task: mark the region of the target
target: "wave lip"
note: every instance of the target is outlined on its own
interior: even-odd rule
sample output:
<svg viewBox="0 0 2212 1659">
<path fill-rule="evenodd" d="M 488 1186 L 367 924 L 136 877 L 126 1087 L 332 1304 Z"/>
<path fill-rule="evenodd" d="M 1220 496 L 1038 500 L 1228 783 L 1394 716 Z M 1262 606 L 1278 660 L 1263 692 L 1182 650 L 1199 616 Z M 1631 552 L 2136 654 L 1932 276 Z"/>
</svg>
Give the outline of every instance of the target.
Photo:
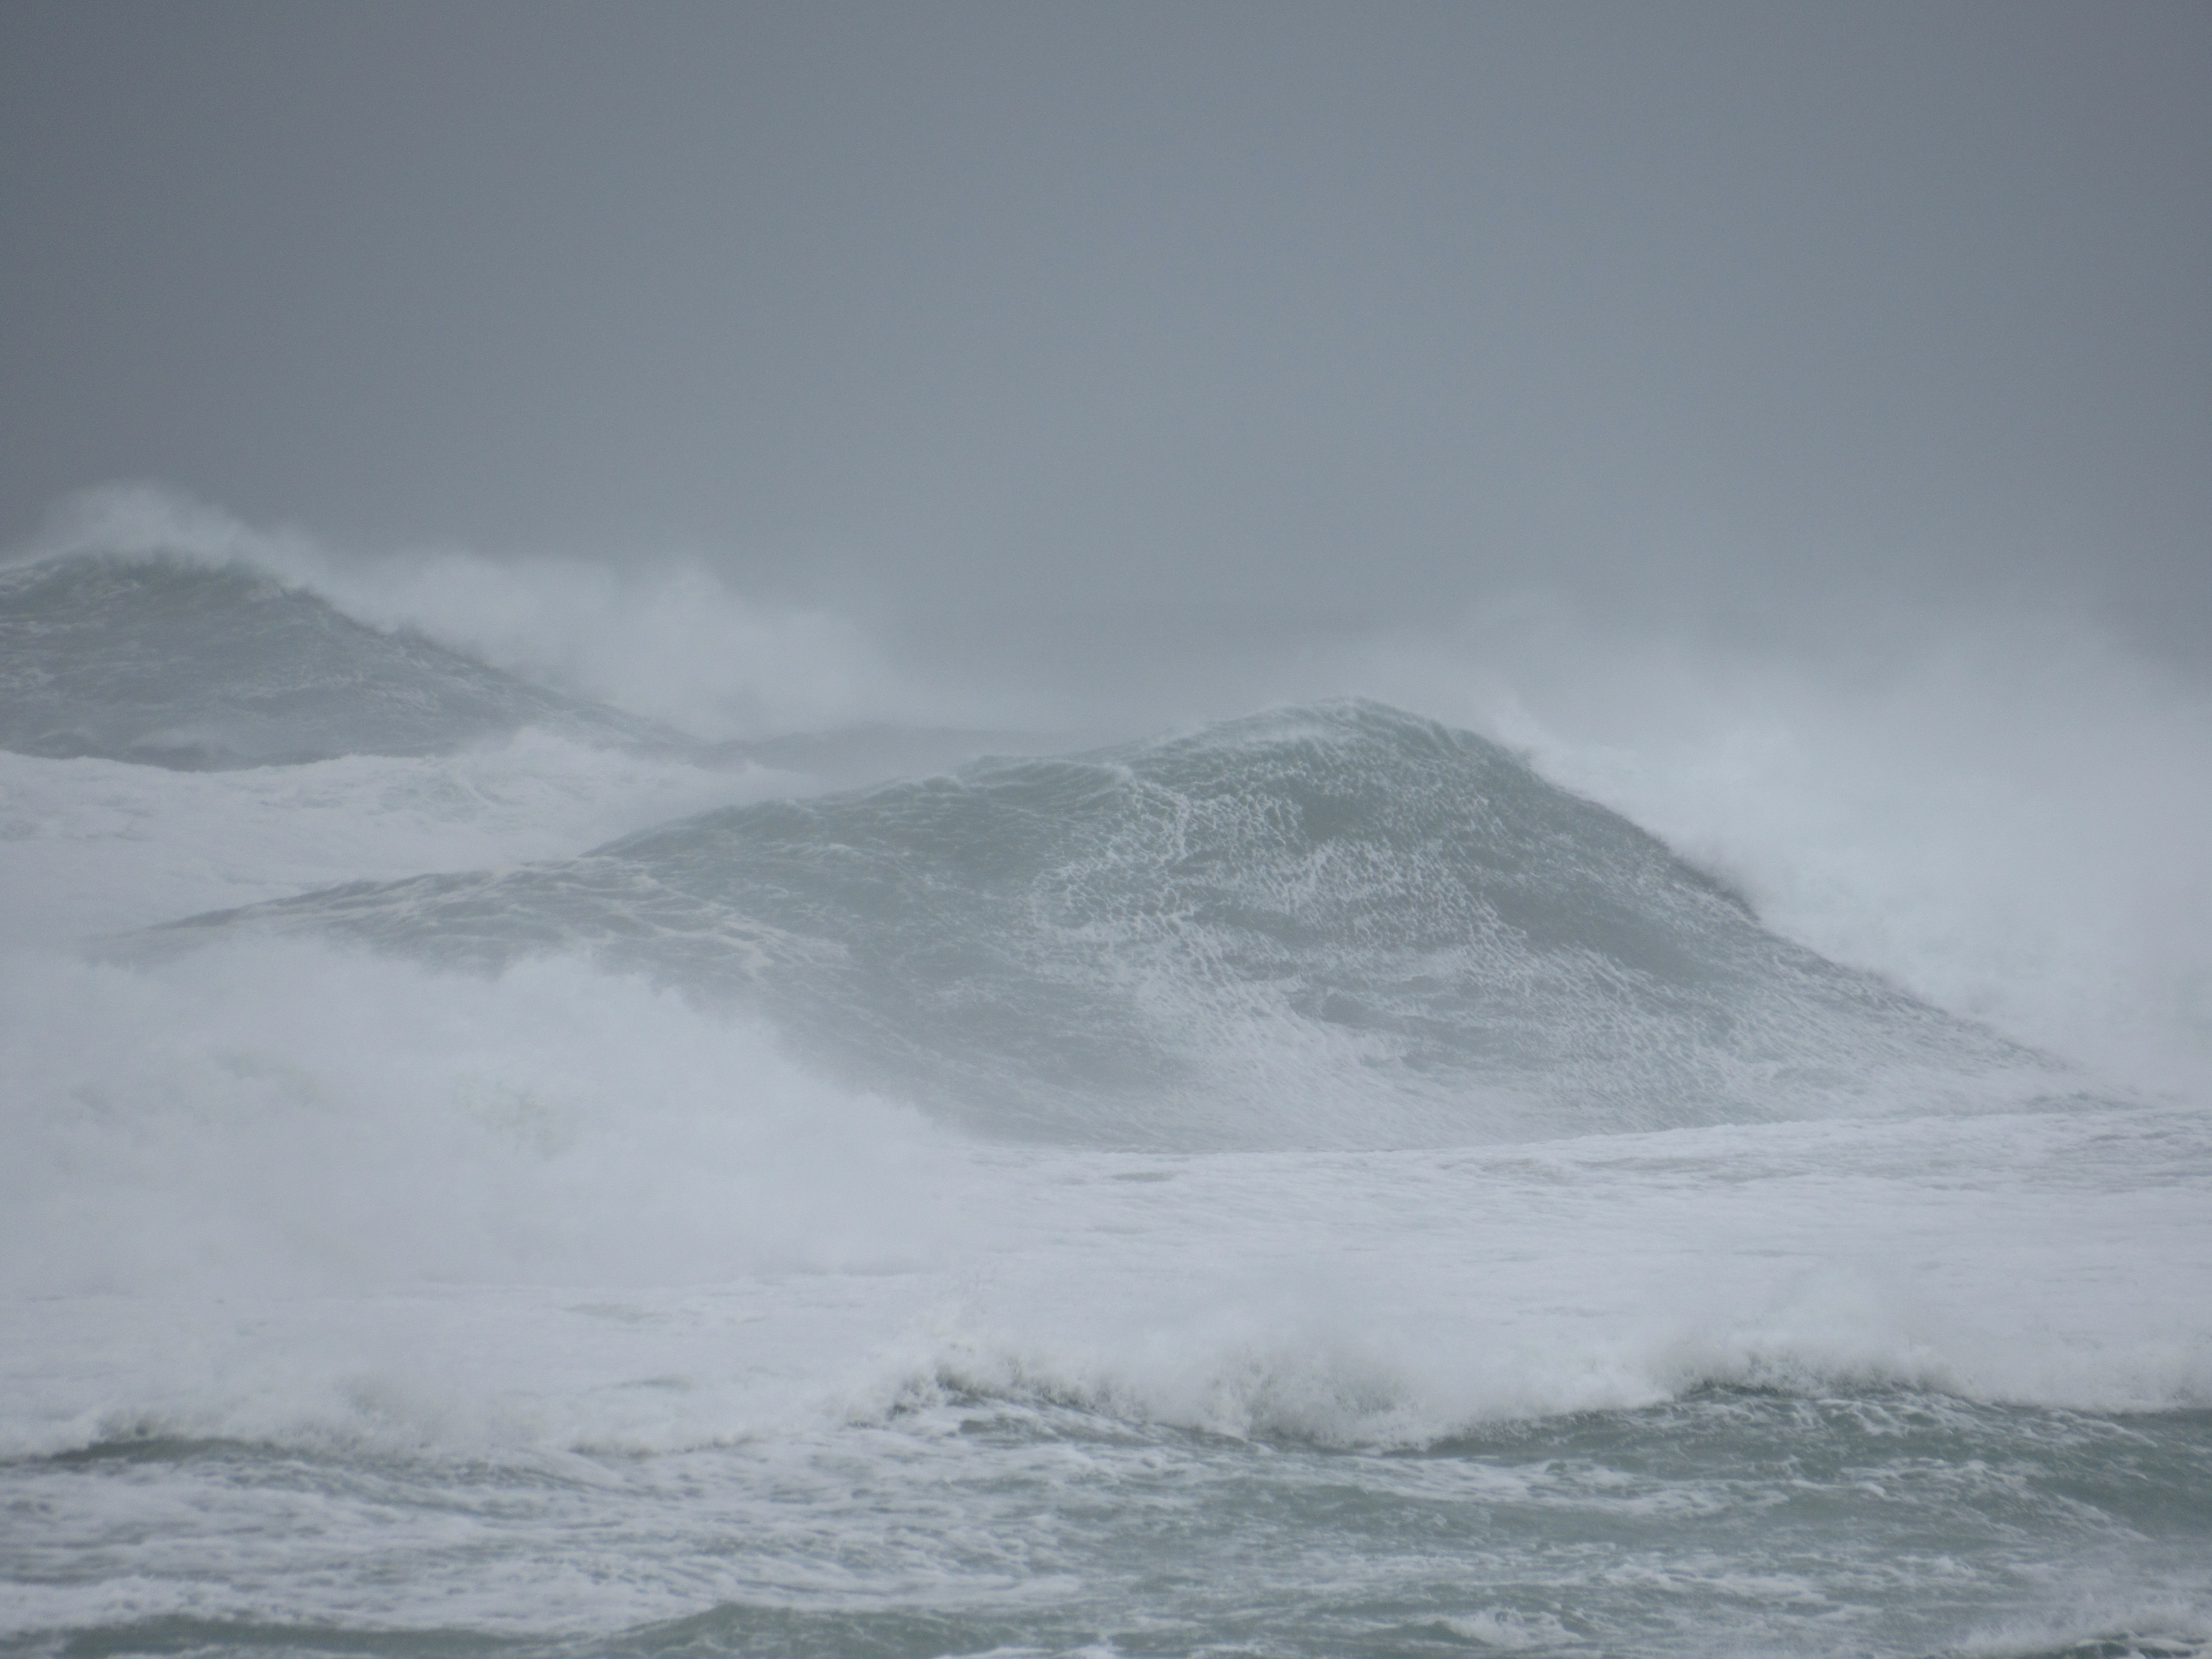
<svg viewBox="0 0 2212 1659">
<path fill-rule="evenodd" d="M 99 757 L 195 771 L 300 763 L 356 754 L 417 756 L 446 753 L 535 726 L 595 745 L 674 749 L 689 741 L 668 728 L 530 683 L 406 630 L 384 632 L 349 617 L 316 594 L 240 565 L 214 565 L 182 557 L 75 555 L 0 572 L 0 747 L 53 758 Z"/>
<path fill-rule="evenodd" d="M 1550 784 L 1495 743 L 1374 703 L 1352 700 L 1273 713 L 1082 756 L 980 763 L 957 775 L 714 811 L 625 838 L 568 862 L 346 887 L 177 924 L 172 945 L 234 927 L 330 932 L 416 957 L 492 970 L 534 954 L 584 949 L 614 967 L 763 1008 L 798 1048 L 850 1080 L 901 1091 L 989 1133 L 1097 1145 L 1188 1147 L 1449 1144 L 2019 1098 L 2060 1080 L 2056 1064 L 1764 930 L 1743 899 L 1621 817 Z"/>
</svg>

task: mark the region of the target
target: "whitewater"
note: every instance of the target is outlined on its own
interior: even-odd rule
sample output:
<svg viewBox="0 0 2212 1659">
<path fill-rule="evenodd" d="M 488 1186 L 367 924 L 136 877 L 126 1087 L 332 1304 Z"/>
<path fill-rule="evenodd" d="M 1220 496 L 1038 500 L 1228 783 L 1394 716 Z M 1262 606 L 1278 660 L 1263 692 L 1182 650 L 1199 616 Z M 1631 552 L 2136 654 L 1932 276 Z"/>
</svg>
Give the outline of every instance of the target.
<svg viewBox="0 0 2212 1659">
<path fill-rule="evenodd" d="M 2188 1066 L 2118 1067 L 2067 1024 L 1900 982 L 1868 916 L 1792 931 L 1619 754 L 1547 752 L 1380 702 L 1330 698 L 1103 741 L 1007 731 L 696 733 L 680 703 L 547 669 L 560 651 L 477 625 L 453 572 L 403 588 L 269 550 L 123 546 L 0 569 L 0 1652 L 27 1654 L 1445 1655 L 2200 1656 L 2212 1651 L 2212 1119 Z"/>
</svg>

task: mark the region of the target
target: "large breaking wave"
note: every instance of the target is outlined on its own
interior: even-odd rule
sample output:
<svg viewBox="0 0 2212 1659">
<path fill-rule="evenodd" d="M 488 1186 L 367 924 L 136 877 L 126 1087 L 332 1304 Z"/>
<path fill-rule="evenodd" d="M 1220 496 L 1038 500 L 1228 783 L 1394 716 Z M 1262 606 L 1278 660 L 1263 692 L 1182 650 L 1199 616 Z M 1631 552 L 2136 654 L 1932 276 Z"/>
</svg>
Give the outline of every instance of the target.
<svg viewBox="0 0 2212 1659">
<path fill-rule="evenodd" d="M 1407 1145 L 1660 1127 L 1951 1098 L 1995 1077 L 2048 1088 L 2053 1070 L 2033 1054 L 1765 931 L 1741 899 L 1617 815 L 1550 785 L 1494 743 L 1370 702 L 1290 709 L 1073 758 L 984 763 L 951 776 L 709 813 L 629 837 L 571 861 L 343 888 L 181 923 L 171 945 L 241 927 L 319 931 L 482 969 L 560 950 L 763 1009 L 810 1055 L 854 1079 L 921 1097 L 964 1123 L 996 1133 L 1127 1146 Z"/>
</svg>

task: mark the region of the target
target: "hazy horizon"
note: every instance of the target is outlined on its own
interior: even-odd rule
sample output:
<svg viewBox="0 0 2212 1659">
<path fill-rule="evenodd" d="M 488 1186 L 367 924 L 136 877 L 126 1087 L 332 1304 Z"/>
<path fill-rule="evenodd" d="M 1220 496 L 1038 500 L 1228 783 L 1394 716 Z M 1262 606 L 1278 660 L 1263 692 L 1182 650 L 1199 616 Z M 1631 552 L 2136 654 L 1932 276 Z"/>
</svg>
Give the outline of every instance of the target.
<svg viewBox="0 0 2212 1659">
<path fill-rule="evenodd" d="M 76 491 L 147 480 L 366 555 L 432 546 L 635 568 L 689 562 L 760 604 L 836 611 L 919 665 L 1091 693 L 1130 663 L 1152 684 L 1240 658 L 1263 670 L 1376 635 L 1437 639 L 1502 607 L 1545 606 L 1600 630 L 1839 660 L 1912 632 L 2060 617 L 2201 678 L 2212 611 L 2212 319 L 2202 282 L 2212 262 L 2212 24 L 2201 7 L 1425 6 L 592 8 L 91 5 L 8 9 L 0 155 L 7 443 L 0 447 L 0 544 L 20 547 Z"/>
</svg>

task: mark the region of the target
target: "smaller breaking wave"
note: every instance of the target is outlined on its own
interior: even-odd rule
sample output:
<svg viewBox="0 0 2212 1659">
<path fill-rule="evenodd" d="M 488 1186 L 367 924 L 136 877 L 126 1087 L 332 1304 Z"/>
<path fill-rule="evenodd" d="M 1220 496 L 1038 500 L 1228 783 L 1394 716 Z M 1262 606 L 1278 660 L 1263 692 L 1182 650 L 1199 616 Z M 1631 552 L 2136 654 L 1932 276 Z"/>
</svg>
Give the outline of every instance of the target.
<svg viewBox="0 0 2212 1659">
<path fill-rule="evenodd" d="M 690 744 L 678 732 L 522 679 L 404 629 L 383 631 L 351 618 L 314 593 L 241 565 L 216 565 L 180 557 L 75 555 L 0 572 L 0 747 L 46 757 L 98 757 L 188 770 L 225 769 L 362 755 L 420 756 L 447 753 L 534 726 L 580 743 L 670 751 Z"/>
</svg>

